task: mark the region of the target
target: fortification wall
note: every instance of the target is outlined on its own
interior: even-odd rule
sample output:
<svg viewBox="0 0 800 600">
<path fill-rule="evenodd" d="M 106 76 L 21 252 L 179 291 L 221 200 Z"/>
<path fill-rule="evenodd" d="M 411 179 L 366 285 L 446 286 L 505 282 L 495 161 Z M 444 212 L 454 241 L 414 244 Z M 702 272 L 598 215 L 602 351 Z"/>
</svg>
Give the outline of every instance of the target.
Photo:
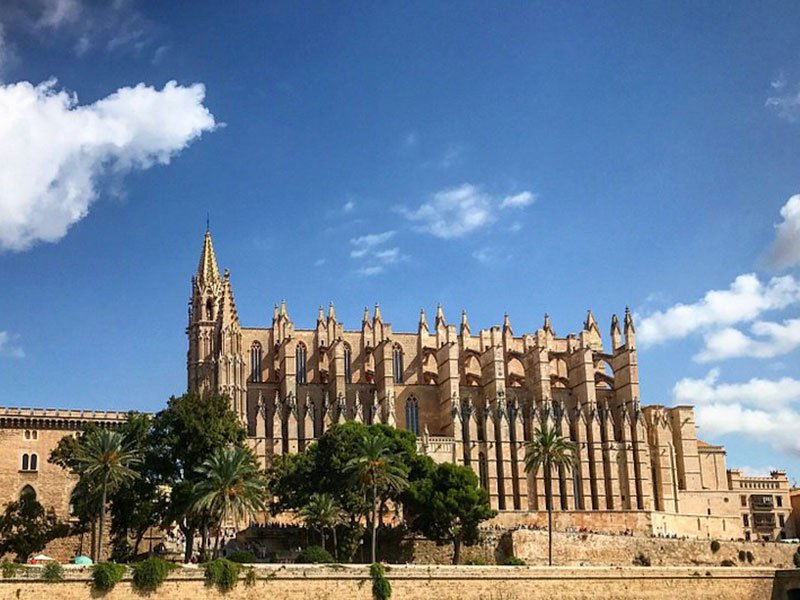
<svg viewBox="0 0 800 600">
<path fill-rule="evenodd" d="M 653 566 L 678 565 L 718 566 L 726 558 L 741 566 L 739 551 L 751 552 L 754 558 L 752 565 L 776 568 L 791 568 L 793 564 L 792 558 L 798 546 L 793 544 L 734 541 L 719 541 L 720 549 L 713 553 L 710 540 L 687 540 L 574 533 L 553 532 L 553 547 L 554 563 L 561 565 L 594 565 L 627 566 L 632 564 L 633 557 L 640 553 L 648 557 Z M 516 530 L 506 535 L 502 547 L 503 552 L 524 559 L 529 565 L 546 564 L 548 537 L 546 531 Z"/>
<path fill-rule="evenodd" d="M 393 587 L 392 600 L 495 600 L 542 600 L 554 598 L 565 600 L 642 600 L 680 597 L 701 600 L 783 600 L 787 598 L 786 589 L 800 588 L 800 571 L 777 572 L 771 569 L 734 569 L 716 568 L 700 571 L 689 568 L 611 569 L 586 568 L 472 567 L 401 566 L 391 568 L 387 575 Z M 159 590 L 146 596 L 152 600 L 196 600 L 200 598 L 224 598 L 228 600 L 255 600 L 259 598 L 278 600 L 372 600 L 371 582 L 366 566 L 287 566 L 258 568 L 258 580 L 250 587 L 241 582 L 226 595 L 205 586 L 199 569 L 185 569 L 171 575 Z M 107 600 L 141 600 L 142 594 L 132 588 L 130 581 L 126 579 L 101 597 L 89 588 L 86 572 L 70 573 L 68 581 L 48 583 L 31 580 L 0 580 L 0 600 L 79 600 L 102 597 Z"/>
</svg>

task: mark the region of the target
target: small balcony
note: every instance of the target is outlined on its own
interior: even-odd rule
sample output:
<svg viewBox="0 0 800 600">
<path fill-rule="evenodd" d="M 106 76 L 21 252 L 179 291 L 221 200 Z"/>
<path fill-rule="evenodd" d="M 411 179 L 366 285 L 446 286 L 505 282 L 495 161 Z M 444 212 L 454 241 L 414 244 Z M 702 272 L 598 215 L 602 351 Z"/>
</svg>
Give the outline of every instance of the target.
<svg viewBox="0 0 800 600">
<path fill-rule="evenodd" d="M 752 495 L 750 498 L 750 505 L 753 510 L 769 510 L 771 511 L 774 507 L 774 501 L 772 495 Z"/>
<path fill-rule="evenodd" d="M 755 529 L 774 529 L 776 525 L 776 520 L 774 514 L 768 513 L 770 514 L 757 514 L 753 515 L 753 525 Z"/>
</svg>

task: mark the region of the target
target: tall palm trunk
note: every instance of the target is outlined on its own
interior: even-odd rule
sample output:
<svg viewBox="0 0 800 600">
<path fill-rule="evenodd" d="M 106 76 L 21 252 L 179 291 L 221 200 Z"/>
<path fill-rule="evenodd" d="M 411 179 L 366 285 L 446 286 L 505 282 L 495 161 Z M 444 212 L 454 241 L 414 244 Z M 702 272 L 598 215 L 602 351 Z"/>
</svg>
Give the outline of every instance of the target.
<svg viewBox="0 0 800 600">
<path fill-rule="evenodd" d="M 102 491 L 99 522 L 97 548 L 97 562 L 102 561 L 102 552 L 104 529 L 107 495 L 107 485 L 110 472 L 107 470 L 104 476 L 102 487 Z"/>
<path fill-rule="evenodd" d="M 376 524 L 377 508 L 376 504 L 377 500 L 377 486 L 375 482 L 375 478 L 373 476 L 372 495 L 371 527 L 371 563 L 376 563 L 376 557 L 377 531 Z"/>
<path fill-rule="evenodd" d="M 332 533 L 334 552 L 334 557 L 338 562 L 338 546 L 337 535 L 336 526 L 335 524 L 332 528 Z"/>
<path fill-rule="evenodd" d="M 546 505 L 548 514 L 548 565 L 552 567 L 552 507 L 553 501 L 552 492 L 551 469 L 549 462 L 546 462 L 544 466 L 545 486 Z"/>
<path fill-rule="evenodd" d="M 460 536 L 456 536 L 453 541 L 454 545 L 454 551 L 452 563 L 454 565 L 458 565 L 460 562 L 461 538 Z"/>
</svg>

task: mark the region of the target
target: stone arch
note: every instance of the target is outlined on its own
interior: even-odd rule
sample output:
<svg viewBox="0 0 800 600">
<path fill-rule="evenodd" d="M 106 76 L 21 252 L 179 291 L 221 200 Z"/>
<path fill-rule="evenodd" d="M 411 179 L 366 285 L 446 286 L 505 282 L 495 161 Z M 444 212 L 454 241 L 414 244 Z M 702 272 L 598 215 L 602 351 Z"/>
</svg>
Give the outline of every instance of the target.
<svg viewBox="0 0 800 600">
<path fill-rule="evenodd" d="M 466 352 L 463 361 L 463 384 L 469 386 L 481 386 L 481 366 L 476 352 Z"/>
</svg>

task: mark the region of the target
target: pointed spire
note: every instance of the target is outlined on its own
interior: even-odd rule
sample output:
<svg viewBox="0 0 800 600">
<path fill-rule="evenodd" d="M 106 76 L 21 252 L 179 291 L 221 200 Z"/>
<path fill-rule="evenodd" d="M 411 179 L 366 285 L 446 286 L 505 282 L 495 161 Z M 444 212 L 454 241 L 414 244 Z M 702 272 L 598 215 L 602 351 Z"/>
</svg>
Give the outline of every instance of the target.
<svg viewBox="0 0 800 600">
<path fill-rule="evenodd" d="M 218 266 L 214 250 L 210 231 L 208 229 L 205 234 L 203 246 L 197 270 L 196 279 L 201 288 L 209 284 L 219 283 L 220 279 Z"/>
<path fill-rule="evenodd" d="M 365 306 L 364 309 L 362 320 L 362 325 L 368 325 L 370 321 L 369 316 L 369 312 L 368 307 Z"/>
<path fill-rule="evenodd" d="M 420 316 L 418 328 L 418 332 L 420 333 L 424 331 L 429 334 L 429 329 L 424 308 L 420 308 Z"/>
<path fill-rule="evenodd" d="M 551 321 L 550 317 L 548 313 L 545 313 L 544 316 L 543 330 L 548 333 L 554 334 L 551 323 Z"/>
<path fill-rule="evenodd" d="M 238 312 L 236 306 L 232 288 L 230 281 L 230 272 L 225 268 L 222 284 L 221 308 L 221 312 L 223 319 L 223 323 L 229 323 L 238 322 Z"/>
<path fill-rule="evenodd" d="M 629 307 L 626 307 L 624 322 L 625 346 L 629 349 L 635 349 L 636 345 L 635 340 L 635 329 L 632 315 L 631 315 Z"/>
<path fill-rule="evenodd" d="M 319 305 L 318 309 L 317 324 L 320 325 L 324 323 L 324 315 L 323 306 Z"/>
<path fill-rule="evenodd" d="M 513 331 L 510 322 L 509 316 L 507 312 L 505 312 L 504 314 L 503 329 L 504 334 L 507 331 L 513 335 Z"/>
<path fill-rule="evenodd" d="M 465 309 L 462 309 L 461 318 L 460 335 L 469 335 L 471 334 L 467 316 L 467 313 Z"/>
<path fill-rule="evenodd" d="M 273 322 L 277 320 L 279 316 L 279 311 L 277 303 L 273 305 Z"/>
<path fill-rule="evenodd" d="M 584 330 L 589 331 L 595 330 L 599 331 L 599 327 L 590 308 L 587 312 L 587 316 L 584 325 Z"/>
<path fill-rule="evenodd" d="M 441 303 L 437 305 L 435 324 L 436 329 L 439 329 L 439 326 L 446 327 L 446 322 Z"/>
<path fill-rule="evenodd" d="M 382 322 L 382 317 L 379 304 L 377 302 L 375 305 L 373 320 L 376 322 Z"/>
<path fill-rule="evenodd" d="M 329 303 L 328 310 L 328 314 L 327 316 L 328 320 L 336 321 L 336 317 L 334 308 L 334 304 L 331 300 Z"/>
<path fill-rule="evenodd" d="M 286 302 L 285 299 L 282 299 L 280 304 L 279 315 L 279 316 L 288 318 L 288 314 L 286 306 Z"/>
<path fill-rule="evenodd" d="M 611 348 L 612 352 L 617 350 L 621 344 L 621 335 L 619 321 L 615 313 L 612 316 L 610 332 L 611 340 Z"/>
<path fill-rule="evenodd" d="M 635 334 L 635 329 L 632 316 L 629 307 L 626 306 L 625 312 L 624 323 L 626 334 L 629 329 Z"/>
</svg>

